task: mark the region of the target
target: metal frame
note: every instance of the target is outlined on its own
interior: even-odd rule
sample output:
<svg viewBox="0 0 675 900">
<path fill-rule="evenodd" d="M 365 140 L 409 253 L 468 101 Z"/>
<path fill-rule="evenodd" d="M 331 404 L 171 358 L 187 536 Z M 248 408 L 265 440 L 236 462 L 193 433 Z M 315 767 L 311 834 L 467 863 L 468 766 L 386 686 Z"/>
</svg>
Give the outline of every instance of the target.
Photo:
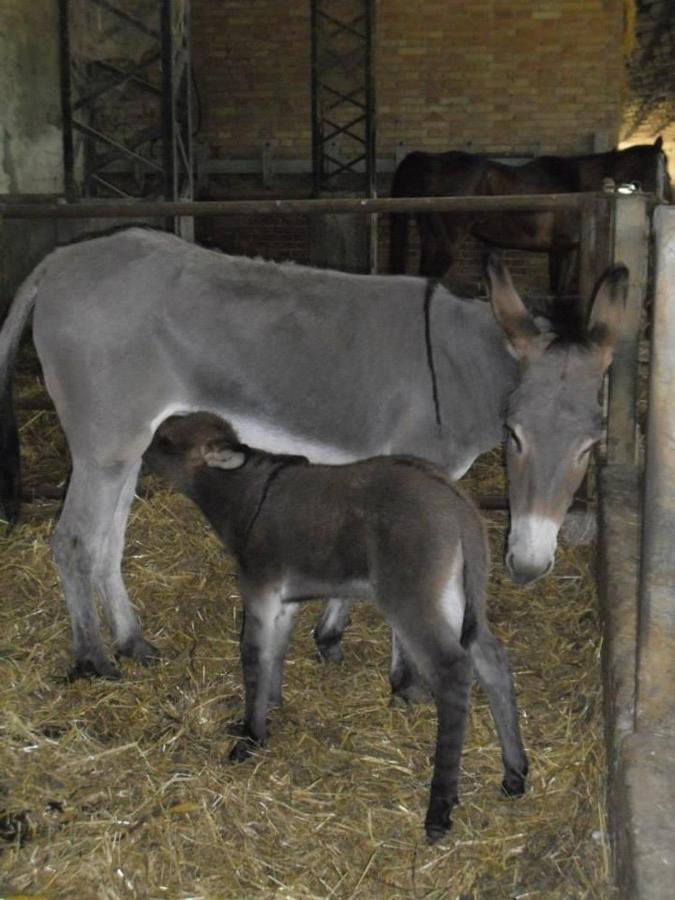
<svg viewBox="0 0 675 900">
<path fill-rule="evenodd" d="M 178 201 L 145 201 L 139 202 L 105 201 L 64 204 L 59 202 L 43 203 L 0 202 L 0 218 L 16 219 L 37 218 L 125 218 L 178 216 L 217 216 L 233 214 L 266 214 L 273 213 L 296 214 L 334 213 L 371 215 L 375 213 L 448 211 L 459 212 L 500 211 L 508 210 L 516 212 L 558 210 L 595 210 L 597 204 L 607 205 L 613 196 L 605 193 L 563 193 L 556 194 L 489 196 L 382 198 L 329 197 L 309 199 Z"/>
<path fill-rule="evenodd" d="M 151 23 L 121 8 L 118 0 L 81 0 L 99 9 L 116 22 L 122 31 L 147 40 L 147 49 L 142 60 L 124 68 L 107 60 L 94 60 L 87 64 L 84 78 L 72 51 L 72 12 L 70 0 L 59 0 L 59 12 L 65 196 L 71 201 L 79 197 L 113 197 L 135 199 L 159 195 L 171 201 L 193 197 L 193 176 L 189 0 L 156 0 Z M 110 133 L 99 123 L 118 95 L 118 89 L 132 82 L 144 94 L 156 98 L 157 120 L 129 132 L 125 139 Z M 84 138 L 84 154 L 82 172 L 78 178 L 76 159 L 76 134 Z M 152 149 L 156 141 L 161 143 L 160 158 L 153 156 Z M 130 126 L 137 111 L 130 109 Z"/>
<path fill-rule="evenodd" d="M 313 191 L 318 198 L 323 192 L 339 189 L 344 174 L 356 175 L 364 196 L 375 197 L 375 96 L 373 71 L 375 0 L 312 0 L 311 11 L 312 133 Z"/>
</svg>

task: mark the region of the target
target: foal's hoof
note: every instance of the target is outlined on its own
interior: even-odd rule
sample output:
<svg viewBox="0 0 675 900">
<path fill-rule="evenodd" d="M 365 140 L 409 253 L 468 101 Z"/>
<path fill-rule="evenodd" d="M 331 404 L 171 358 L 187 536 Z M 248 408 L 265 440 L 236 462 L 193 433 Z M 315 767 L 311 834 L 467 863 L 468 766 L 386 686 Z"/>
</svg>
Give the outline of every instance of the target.
<svg viewBox="0 0 675 900">
<path fill-rule="evenodd" d="M 393 706 L 405 705 L 406 706 L 430 703 L 433 699 L 430 690 L 424 685 L 418 682 L 411 682 L 396 687 L 392 687 L 391 704 Z"/>
<path fill-rule="evenodd" d="M 228 756 L 229 761 L 233 763 L 243 762 L 249 758 L 258 745 L 256 742 L 249 738 L 244 738 L 237 741 L 232 748 Z"/>
<path fill-rule="evenodd" d="M 158 648 L 140 636 L 135 636 L 128 639 L 121 644 L 116 645 L 115 651 L 117 656 L 125 657 L 139 662 L 145 665 L 149 665 L 156 664 L 162 656 Z"/>
<path fill-rule="evenodd" d="M 76 660 L 75 664 L 69 672 L 67 676 L 67 681 L 72 682 L 85 678 L 102 678 L 108 680 L 117 680 L 121 679 L 121 672 L 111 662 L 104 658 L 95 661 L 88 658 L 86 659 Z"/>
<path fill-rule="evenodd" d="M 425 827 L 427 838 L 430 844 L 436 843 L 446 835 L 450 829 L 452 824 L 449 818 L 447 826 L 431 824 L 426 824 Z"/>
<path fill-rule="evenodd" d="M 525 790 L 525 779 L 524 775 L 514 772 L 505 775 L 504 779 L 501 786 L 502 795 L 515 797 L 524 794 Z"/>
<path fill-rule="evenodd" d="M 425 821 L 425 832 L 430 843 L 434 843 L 440 839 L 450 830 L 451 826 L 450 811 L 457 801 L 456 798 L 450 801 L 441 796 L 431 796 L 429 806 Z"/>
</svg>

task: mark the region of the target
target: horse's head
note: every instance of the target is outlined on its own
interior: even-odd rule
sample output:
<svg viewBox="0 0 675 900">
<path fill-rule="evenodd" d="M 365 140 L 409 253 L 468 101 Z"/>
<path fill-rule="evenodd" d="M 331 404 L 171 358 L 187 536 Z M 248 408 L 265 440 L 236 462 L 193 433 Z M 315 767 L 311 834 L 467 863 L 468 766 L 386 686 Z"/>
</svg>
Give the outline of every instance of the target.
<svg viewBox="0 0 675 900">
<path fill-rule="evenodd" d="M 511 521 L 506 558 L 507 567 L 515 582 L 527 583 L 548 573 L 553 566 L 559 528 L 587 469 L 592 448 L 601 436 L 600 392 L 603 375 L 610 363 L 622 322 L 628 274 L 625 266 L 615 266 L 604 275 L 597 288 L 585 338 L 576 342 L 563 342 L 550 333 L 541 332 L 520 299 L 503 264 L 491 256 L 487 269 L 493 310 L 523 368 L 522 382 L 510 397 L 506 422 L 508 436 L 506 453 Z"/>
<path fill-rule="evenodd" d="M 658 199 L 669 203 L 673 202 L 672 188 L 668 168 L 668 159 L 663 149 L 662 137 L 660 136 L 651 144 L 644 144 L 636 145 L 622 149 L 615 154 L 611 172 L 608 173 L 617 184 L 628 183 L 637 183 L 642 191 L 656 194 Z"/>
</svg>

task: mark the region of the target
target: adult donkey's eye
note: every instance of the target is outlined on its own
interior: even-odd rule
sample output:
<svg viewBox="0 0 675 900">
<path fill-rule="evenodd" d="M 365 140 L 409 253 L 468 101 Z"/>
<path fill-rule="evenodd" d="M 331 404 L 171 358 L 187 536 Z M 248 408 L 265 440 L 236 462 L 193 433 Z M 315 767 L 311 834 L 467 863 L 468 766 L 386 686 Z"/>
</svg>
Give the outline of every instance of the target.
<svg viewBox="0 0 675 900">
<path fill-rule="evenodd" d="M 519 454 L 523 452 L 523 442 L 517 431 L 517 426 L 512 426 L 506 425 L 509 440 L 511 444 L 515 451 Z"/>
<path fill-rule="evenodd" d="M 581 464 L 582 463 L 586 462 L 596 442 L 597 441 L 593 440 L 584 445 L 579 452 L 577 456 L 577 462 Z"/>
</svg>

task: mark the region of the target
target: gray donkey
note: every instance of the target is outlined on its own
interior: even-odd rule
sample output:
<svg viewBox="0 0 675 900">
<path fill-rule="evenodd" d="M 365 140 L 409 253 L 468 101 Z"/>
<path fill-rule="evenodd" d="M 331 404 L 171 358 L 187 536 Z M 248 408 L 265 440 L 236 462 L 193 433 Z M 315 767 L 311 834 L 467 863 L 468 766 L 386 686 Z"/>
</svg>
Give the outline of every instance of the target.
<svg viewBox="0 0 675 900">
<path fill-rule="evenodd" d="M 505 652 L 488 627 L 485 614 L 485 587 L 489 561 L 483 525 L 473 504 L 430 464 L 409 456 L 376 457 L 347 465 L 311 465 L 303 456 L 275 455 L 240 444 L 232 427 L 210 412 L 170 417 L 158 429 L 144 457 L 148 465 L 197 504 L 238 563 L 240 589 L 245 611 L 241 653 L 245 691 L 244 732 L 229 754 L 232 760 L 245 760 L 254 746 L 265 742 L 268 703 L 281 703 L 282 669 L 298 600 L 326 597 L 367 597 L 373 600 L 430 686 L 437 707 L 437 735 L 434 768 L 425 828 L 431 842 L 439 838 L 450 828 L 450 812 L 457 799 L 457 786 L 473 666 L 489 700 L 501 743 L 504 768 L 503 793 L 513 795 L 523 794 L 528 764 L 521 739 L 513 683 Z"/>
</svg>

